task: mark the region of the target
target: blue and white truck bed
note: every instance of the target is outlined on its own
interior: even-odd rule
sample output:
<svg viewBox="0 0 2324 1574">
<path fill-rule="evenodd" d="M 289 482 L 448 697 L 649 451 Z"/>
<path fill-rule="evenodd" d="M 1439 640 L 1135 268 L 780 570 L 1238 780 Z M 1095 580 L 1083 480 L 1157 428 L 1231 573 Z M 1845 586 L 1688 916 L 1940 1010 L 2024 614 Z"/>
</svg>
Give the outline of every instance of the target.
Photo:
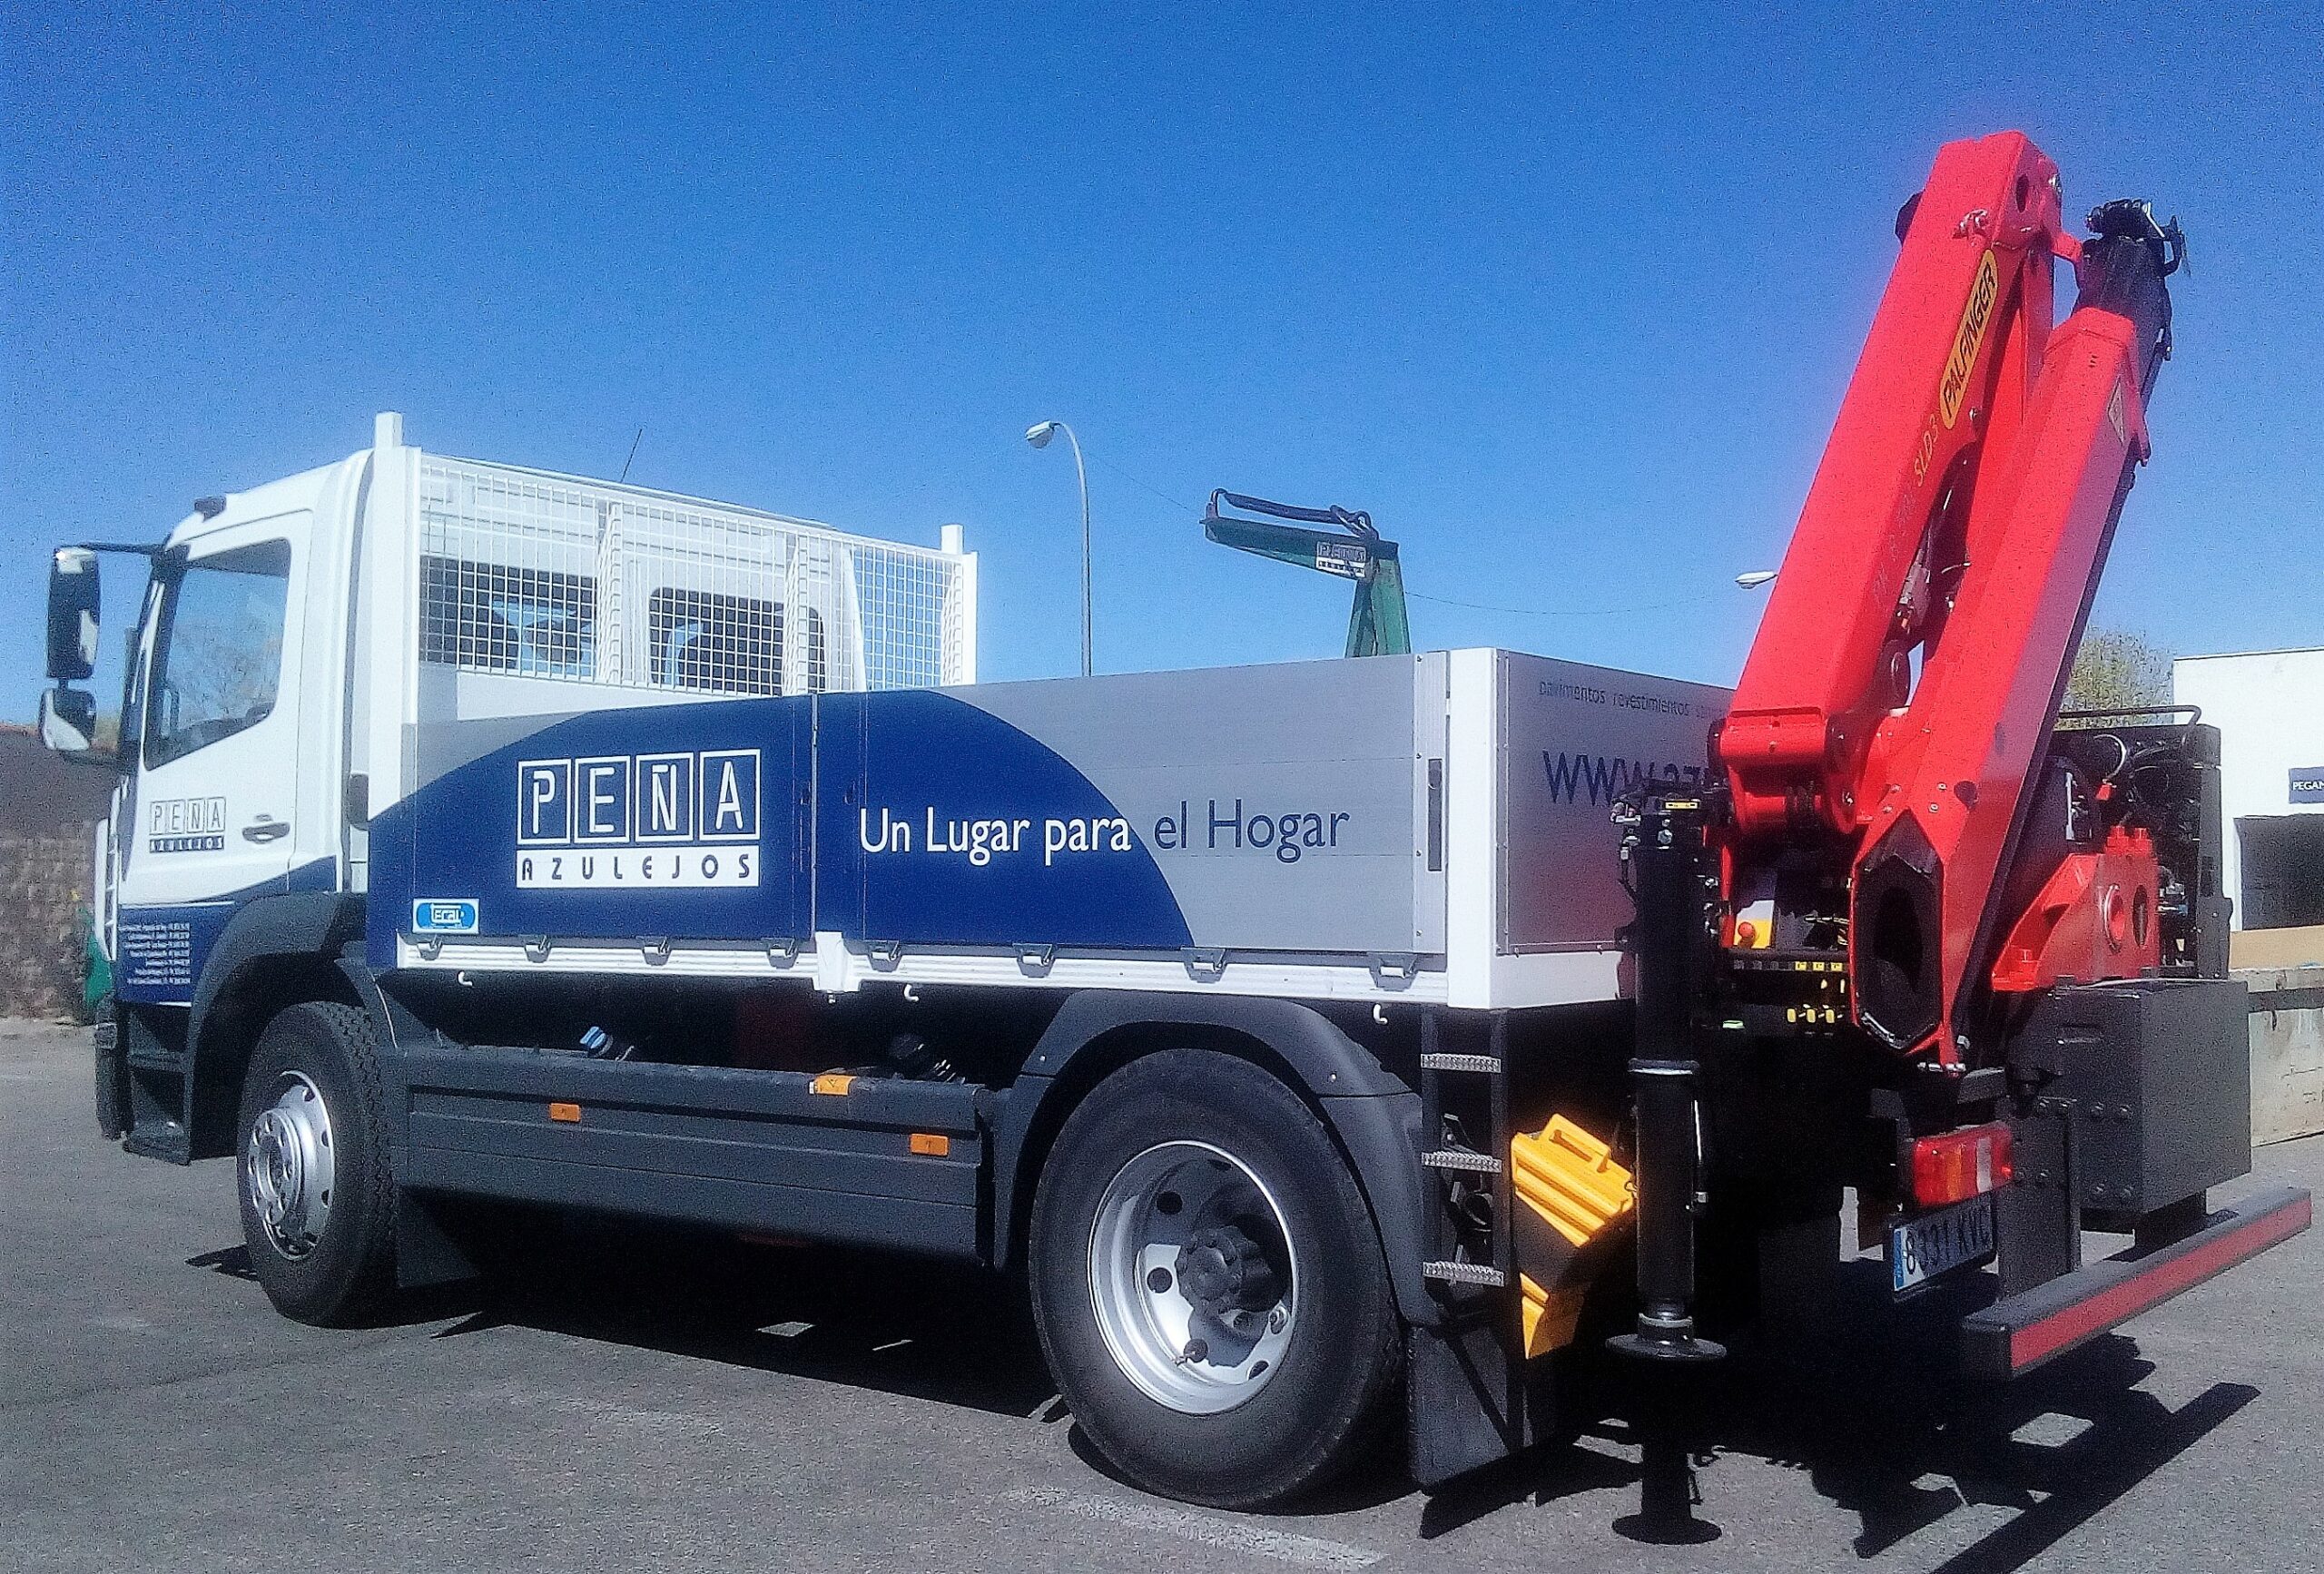
<svg viewBox="0 0 2324 1574">
<path fill-rule="evenodd" d="M 1722 690 L 1486 649 L 1421 655 L 888 692 L 738 699 L 518 717 L 422 716 L 413 733 L 416 790 L 373 822 L 369 851 L 369 959 L 374 967 L 645 971 L 807 980 L 832 992 L 870 981 L 1161 989 L 1510 1008 L 1614 998 L 1618 993 L 1616 931 L 1626 920 L 1610 802 L 1631 783 L 1698 771 Z"/>
</svg>

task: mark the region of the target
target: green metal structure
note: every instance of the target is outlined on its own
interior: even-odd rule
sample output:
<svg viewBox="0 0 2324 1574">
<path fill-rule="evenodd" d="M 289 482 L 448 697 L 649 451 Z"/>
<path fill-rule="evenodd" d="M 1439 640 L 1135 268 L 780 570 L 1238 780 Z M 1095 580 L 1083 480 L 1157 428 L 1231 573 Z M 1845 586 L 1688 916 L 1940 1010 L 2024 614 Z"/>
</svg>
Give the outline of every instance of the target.
<svg viewBox="0 0 2324 1574">
<path fill-rule="evenodd" d="M 1307 508 L 1216 489 L 1202 522 L 1207 539 L 1233 548 L 1355 581 L 1344 653 L 1349 657 L 1411 654 L 1410 630 L 1397 543 L 1381 536 L 1367 513 L 1338 507 Z M 1222 514 L 1222 505 L 1299 524 L 1279 524 Z M 1337 530 L 1311 528 L 1306 526 L 1337 526 Z"/>
</svg>

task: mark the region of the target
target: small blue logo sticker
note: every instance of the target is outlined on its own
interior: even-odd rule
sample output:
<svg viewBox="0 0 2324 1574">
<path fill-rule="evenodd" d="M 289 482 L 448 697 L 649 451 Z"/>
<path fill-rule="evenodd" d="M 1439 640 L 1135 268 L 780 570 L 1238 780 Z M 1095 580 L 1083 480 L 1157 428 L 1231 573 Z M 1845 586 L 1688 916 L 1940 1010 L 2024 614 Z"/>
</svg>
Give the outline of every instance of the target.
<svg viewBox="0 0 2324 1574">
<path fill-rule="evenodd" d="M 450 934 L 471 935 L 478 933 L 479 906 L 472 900 L 416 900 L 412 905 L 411 929 L 417 934 Z"/>
<path fill-rule="evenodd" d="M 2292 803 L 2324 803 L 2324 766 L 2290 769 L 2289 800 Z"/>
</svg>

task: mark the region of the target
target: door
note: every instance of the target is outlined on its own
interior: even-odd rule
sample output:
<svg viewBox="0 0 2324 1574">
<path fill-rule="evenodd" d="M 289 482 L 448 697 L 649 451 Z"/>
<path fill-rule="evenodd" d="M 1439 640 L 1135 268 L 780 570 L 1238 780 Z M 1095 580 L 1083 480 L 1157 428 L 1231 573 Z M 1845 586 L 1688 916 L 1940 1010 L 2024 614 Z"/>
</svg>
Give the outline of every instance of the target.
<svg viewBox="0 0 2324 1574">
<path fill-rule="evenodd" d="M 121 824 L 117 989 L 122 999 L 161 1003 L 190 1003 L 203 959 L 236 908 L 256 897 L 291 890 L 300 751 L 297 683 L 301 618 L 297 616 L 310 516 L 303 512 L 222 528 L 194 539 L 182 561 L 162 567 L 163 588 L 147 666 L 136 782 Z"/>
</svg>

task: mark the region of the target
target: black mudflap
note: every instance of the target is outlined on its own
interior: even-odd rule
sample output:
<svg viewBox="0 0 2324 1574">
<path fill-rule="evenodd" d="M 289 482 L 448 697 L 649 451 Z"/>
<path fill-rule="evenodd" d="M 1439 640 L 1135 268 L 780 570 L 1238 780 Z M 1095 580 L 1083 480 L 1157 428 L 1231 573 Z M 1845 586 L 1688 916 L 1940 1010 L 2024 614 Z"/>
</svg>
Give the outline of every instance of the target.
<svg viewBox="0 0 2324 1574">
<path fill-rule="evenodd" d="M 1551 1414 L 1544 1376 L 1530 1373 L 1510 1348 L 1510 1336 L 1492 1320 L 1461 1315 L 1443 1328 L 1413 1328 L 1408 1335 L 1407 1392 L 1411 1469 L 1417 1483 L 1425 1490 L 1520 1451 L 1536 1441 Z"/>
</svg>

